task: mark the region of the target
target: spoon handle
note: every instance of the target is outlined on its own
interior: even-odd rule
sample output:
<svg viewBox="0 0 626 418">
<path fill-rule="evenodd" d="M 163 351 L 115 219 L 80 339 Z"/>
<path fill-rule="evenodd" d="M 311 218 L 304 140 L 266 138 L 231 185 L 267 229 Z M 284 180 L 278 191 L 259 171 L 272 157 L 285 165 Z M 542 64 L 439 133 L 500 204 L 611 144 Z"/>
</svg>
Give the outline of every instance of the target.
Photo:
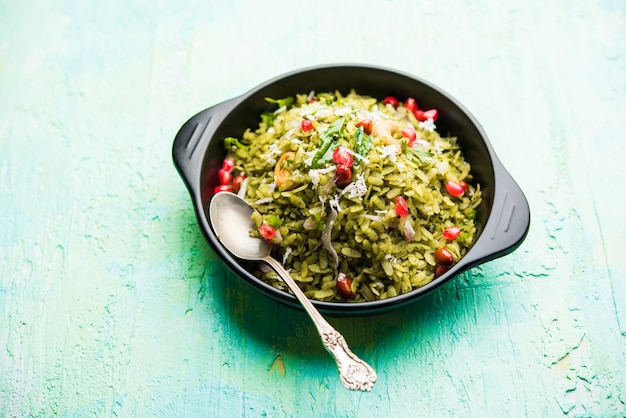
<svg viewBox="0 0 626 418">
<path fill-rule="evenodd" d="M 357 390 L 370 391 L 372 388 L 377 378 L 377 374 L 369 365 L 354 354 L 350 349 L 343 336 L 329 324 L 306 296 L 284 268 L 277 260 L 270 256 L 267 256 L 261 259 L 274 269 L 288 286 L 302 305 L 315 324 L 324 345 L 327 350 L 335 359 L 339 372 L 341 381 L 346 388 L 353 390 Z"/>
</svg>

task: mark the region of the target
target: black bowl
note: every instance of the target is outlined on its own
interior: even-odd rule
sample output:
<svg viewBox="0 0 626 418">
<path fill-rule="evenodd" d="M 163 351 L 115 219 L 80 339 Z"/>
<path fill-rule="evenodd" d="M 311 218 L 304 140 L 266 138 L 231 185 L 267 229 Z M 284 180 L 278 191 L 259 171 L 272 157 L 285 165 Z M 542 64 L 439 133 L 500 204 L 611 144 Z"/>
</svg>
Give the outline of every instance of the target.
<svg viewBox="0 0 626 418">
<path fill-rule="evenodd" d="M 256 263 L 243 262 L 233 257 L 220 243 L 210 225 L 208 208 L 213 189 L 218 183 L 217 173 L 225 156 L 223 140 L 227 136 L 241 137 L 245 129 L 257 127 L 260 113 L 274 110 L 275 106 L 265 101 L 265 97 L 280 98 L 311 91 L 321 92 L 338 90 L 347 95 L 351 88 L 361 95 L 370 95 L 381 100 L 387 96 L 394 96 L 401 100 L 410 97 L 415 97 L 421 108 L 438 108 L 437 131 L 442 135 L 456 136 L 466 159 L 471 164 L 473 177 L 482 186 L 483 200 L 477 211 L 476 219 L 479 229 L 476 241 L 466 254 L 448 271 L 428 284 L 405 294 L 381 301 L 350 303 L 312 301 L 322 313 L 339 316 L 381 313 L 407 304 L 432 291 L 459 274 L 475 266 L 514 251 L 526 237 L 530 222 L 530 211 L 525 195 L 498 159 L 485 133 L 477 121 L 459 102 L 436 86 L 415 76 L 384 68 L 362 65 L 329 65 L 298 70 L 270 80 L 240 96 L 213 106 L 195 115 L 182 126 L 174 140 L 173 155 L 174 162 L 190 193 L 199 225 L 208 242 L 228 267 L 250 284 L 265 294 L 292 307 L 300 307 L 293 295 L 269 286 L 254 275 Z"/>
</svg>

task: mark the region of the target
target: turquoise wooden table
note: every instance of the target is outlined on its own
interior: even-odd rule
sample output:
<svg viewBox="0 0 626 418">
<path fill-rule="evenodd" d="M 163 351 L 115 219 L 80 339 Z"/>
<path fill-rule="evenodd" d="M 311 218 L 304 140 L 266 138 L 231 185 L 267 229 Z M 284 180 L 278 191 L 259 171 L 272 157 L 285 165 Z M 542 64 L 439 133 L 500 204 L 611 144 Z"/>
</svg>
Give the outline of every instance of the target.
<svg viewBox="0 0 626 418">
<path fill-rule="evenodd" d="M 185 2 L 140 0 L 133 2 L 3 2 L 0 6 L 0 276 L 0 417 L 197 417 L 404 416 L 461 417 L 626 416 L 626 224 L 624 220 L 626 80 L 626 4 L 620 0 L 477 1 L 245 2 Z M 307 316 L 264 297 L 228 271 L 205 242 L 196 223 L 188 194 L 171 161 L 171 144 L 180 125 L 198 111 L 249 90 L 265 80 L 298 68 L 339 61 L 383 65 L 428 79 L 461 100 L 483 125 L 501 160 L 527 194 L 532 214 L 530 234 L 517 252 L 468 271 L 428 297 L 408 307 L 376 317 L 330 318 L 357 354 L 373 365 L 380 376 L 371 393 L 348 391 L 340 383 L 332 358 L 325 352 Z"/>
</svg>

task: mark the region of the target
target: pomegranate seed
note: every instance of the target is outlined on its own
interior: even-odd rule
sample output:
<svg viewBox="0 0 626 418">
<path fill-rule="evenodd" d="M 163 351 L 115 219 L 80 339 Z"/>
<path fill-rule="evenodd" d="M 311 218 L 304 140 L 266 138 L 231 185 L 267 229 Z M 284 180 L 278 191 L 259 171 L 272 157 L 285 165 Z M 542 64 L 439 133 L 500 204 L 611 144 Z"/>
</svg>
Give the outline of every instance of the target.
<svg viewBox="0 0 626 418">
<path fill-rule="evenodd" d="M 459 197 L 463 195 L 464 191 L 463 187 L 459 184 L 451 181 L 446 181 L 445 183 L 445 187 L 449 194 L 455 197 Z"/>
<path fill-rule="evenodd" d="M 352 174 L 351 169 L 347 166 L 340 163 L 337 167 L 335 172 L 336 184 L 341 187 L 348 185 L 352 179 Z"/>
<path fill-rule="evenodd" d="M 408 216 L 409 212 L 408 208 L 408 204 L 406 200 L 403 196 L 397 196 L 395 202 L 395 211 L 397 215 L 401 217 L 405 217 Z"/>
<path fill-rule="evenodd" d="M 424 113 L 423 114 L 426 119 L 426 120 L 431 119 L 434 121 L 436 121 L 438 116 L 438 110 L 436 109 L 429 109 L 431 110 L 424 111 Z"/>
<path fill-rule="evenodd" d="M 449 267 L 441 264 L 436 264 L 434 272 L 434 275 L 435 277 L 439 277 L 448 271 Z"/>
<path fill-rule="evenodd" d="M 353 156 L 345 146 L 341 146 L 334 150 L 332 157 L 333 161 L 337 164 L 341 164 L 350 167 L 353 165 Z"/>
<path fill-rule="evenodd" d="M 371 135 L 373 126 L 373 121 L 370 119 L 366 119 L 359 121 L 356 125 L 357 128 L 362 127 L 364 132 L 368 135 Z"/>
<path fill-rule="evenodd" d="M 230 186 L 228 185 L 219 185 L 214 188 L 214 193 L 216 194 L 220 192 L 230 192 L 231 190 Z"/>
<path fill-rule="evenodd" d="M 218 169 L 218 174 L 219 180 L 221 185 L 229 185 L 232 179 L 232 172 L 224 169 L 220 169 L 219 171 Z"/>
<path fill-rule="evenodd" d="M 243 174 L 239 174 L 233 179 L 232 184 L 232 189 L 234 193 L 238 193 L 241 188 L 242 183 L 244 182 L 246 178 Z"/>
<path fill-rule="evenodd" d="M 275 237 L 276 233 L 276 232 L 275 228 L 268 224 L 269 223 L 264 222 L 259 229 L 260 234 L 265 240 L 270 241 Z"/>
<path fill-rule="evenodd" d="M 408 141 L 409 147 L 412 147 L 412 143 L 413 145 L 417 138 L 417 134 L 415 130 L 411 128 L 406 128 L 401 131 L 402 136 L 408 138 L 409 142 Z"/>
<path fill-rule="evenodd" d="M 303 132 L 307 132 L 311 130 L 313 127 L 312 121 L 308 119 L 303 119 L 301 123 L 301 129 Z"/>
<path fill-rule="evenodd" d="M 460 232 L 461 232 L 459 227 L 449 227 L 451 228 L 446 228 L 443 233 L 444 238 L 448 240 L 454 240 L 459 236 Z"/>
<path fill-rule="evenodd" d="M 231 158 L 226 158 L 223 162 L 221 169 L 231 172 L 234 167 L 235 164 L 233 159 Z"/>
<path fill-rule="evenodd" d="M 469 189 L 469 185 L 464 181 L 460 181 L 459 184 L 465 193 L 467 193 Z"/>
<path fill-rule="evenodd" d="M 454 261 L 454 257 L 451 251 L 450 251 L 446 248 L 445 247 L 438 249 L 434 254 L 435 260 L 440 264 L 444 266 L 448 267 L 452 265 Z"/>
<path fill-rule="evenodd" d="M 414 113 L 418 110 L 418 106 L 416 101 L 414 98 L 410 97 L 406 99 L 403 105 L 406 109 L 413 113 Z"/>
<path fill-rule="evenodd" d="M 392 96 L 388 96 L 383 100 L 383 104 L 390 104 L 395 108 L 397 108 L 399 106 L 399 102 L 396 98 Z"/>
<path fill-rule="evenodd" d="M 422 121 L 426 121 L 427 119 L 427 117 L 425 117 L 424 112 L 424 111 L 419 109 L 415 111 L 414 114 L 417 120 Z"/>
<path fill-rule="evenodd" d="M 351 299 L 356 296 L 356 292 L 353 291 L 351 287 L 352 283 L 351 279 L 341 274 L 337 282 L 337 288 L 339 292 L 343 297 L 347 299 Z"/>
</svg>

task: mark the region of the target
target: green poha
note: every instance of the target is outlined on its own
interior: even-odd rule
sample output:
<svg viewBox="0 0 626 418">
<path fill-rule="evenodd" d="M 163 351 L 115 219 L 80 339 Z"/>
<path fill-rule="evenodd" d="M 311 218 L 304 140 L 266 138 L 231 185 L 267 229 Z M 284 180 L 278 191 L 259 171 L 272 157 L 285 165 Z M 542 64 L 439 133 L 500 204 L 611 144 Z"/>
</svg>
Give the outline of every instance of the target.
<svg viewBox="0 0 626 418">
<path fill-rule="evenodd" d="M 259 125 L 253 129 L 247 129 L 241 138 L 226 138 L 228 171 L 237 174 L 236 181 L 220 172 L 221 192 L 232 187 L 256 210 L 252 217 L 258 229 L 250 233 L 273 242 L 272 256 L 280 260 L 308 297 L 317 300 L 343 302 L 359 302 L 385 299 L 414 290 L 432 281 L 466 253 L 476 238 L 475 210 L 481 202 L 480 184 L 475 184 L 455 137 L 441 137 L 436 130 L 437 110 L 419 110 L 414 99 L 409 98 L 403 104 L 390 97 L 382 101 L 350 91 L 346 96 L 337 91 L 314 95 L 313 92 L 283 99 L 266 99 L 278 107 L 275 111 L 262 114 Z M 274 271 L 259 271 L 259 277 L 276 288 L 288 291 L 286 286 Z"/>
</svg>

